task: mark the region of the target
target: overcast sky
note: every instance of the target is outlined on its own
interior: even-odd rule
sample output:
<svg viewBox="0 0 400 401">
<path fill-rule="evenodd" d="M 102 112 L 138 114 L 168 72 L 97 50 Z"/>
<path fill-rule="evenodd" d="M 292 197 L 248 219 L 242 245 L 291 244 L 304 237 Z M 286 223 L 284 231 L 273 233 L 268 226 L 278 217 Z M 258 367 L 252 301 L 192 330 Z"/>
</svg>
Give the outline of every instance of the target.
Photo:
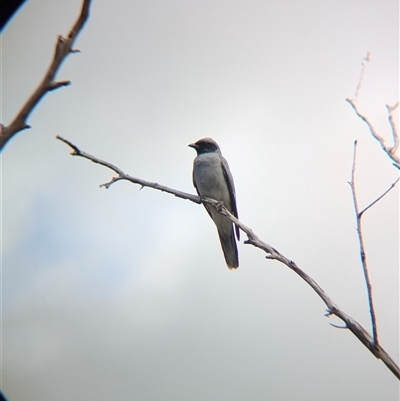
<svg viewBox="0 0 400 401">
<path fill-rule="evenodd" d="M 311 275 L 344 311 L 370 330 L 366 293 L 359 257 L 352 200 L 349 184 L 354 140 L 358 139 L 357 185 L 360 207 L 366 206 L 389 187 L 399 174 L 344 99 L 353 96 L 367 50 L 371 55 L 357 104 L 390 142 L 385 104 L 395 104 L 399 98 L 399 6 L 397 1 L 343 0 L 268 1 L 264 0 L 156 0 L 122 1 L 93 0 L 90 18 L 75 45 L 82 52 L 68 56 L 57 78 L 72 80 L 72 85 L 48 94 L 27 120 L 32 127 L 13 138 L 2 153 L 2 388 L 9 401 L 165 400 L 184 401 L 333 400 L 398 401 L 398 380 L 350 332 L 330 326 L 341 322 L 324 317 L 325 305 L 309 287 L 287 267 L 265 259 L 261 250 L 239 243 L 240 268 L 236 271 L 227 270 L 215 227 L 203 207 L 160 192 L 126 183 L 118 183 L 107 190 L 98 186 L 112 178 L 111 172 L 86 160 L 69 156 L 70 149 L 54 138 L 58 133 L 85 151 L 117 165 L 127 173 L 192 193 L 192 162 L 196 152 L 186 145 L 206 136 L 216 139 L 234 175 L 240 219 L 260 236 Z M 66 35 L 78 15 L 82 1 L 28 0 L 2 34 L 2 121 L 7 125 L 43 76 L 52 56 L 57 35 Z M 364 215 L 364 233 L 382 346 L 399 362 L 399 192 L 397 187 Z"/>
</svg>

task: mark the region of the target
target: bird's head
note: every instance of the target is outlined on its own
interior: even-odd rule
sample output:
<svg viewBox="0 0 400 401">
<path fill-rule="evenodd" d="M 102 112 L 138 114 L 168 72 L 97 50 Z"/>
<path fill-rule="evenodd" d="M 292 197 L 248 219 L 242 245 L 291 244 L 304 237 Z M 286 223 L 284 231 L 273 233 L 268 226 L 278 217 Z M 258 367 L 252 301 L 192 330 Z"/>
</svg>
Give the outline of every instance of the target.
<svg viewBox="0 0 400 401">
<path fill-rule="evenodd" d="M 220 149 L 218 145 L 213 139 L 209 138 L 203 138 L 194 143 L 189 144 L 188 146 L 194 148 L 196 151 L 198 155 L 206 153 L 220 152 Z"/>
</svg>

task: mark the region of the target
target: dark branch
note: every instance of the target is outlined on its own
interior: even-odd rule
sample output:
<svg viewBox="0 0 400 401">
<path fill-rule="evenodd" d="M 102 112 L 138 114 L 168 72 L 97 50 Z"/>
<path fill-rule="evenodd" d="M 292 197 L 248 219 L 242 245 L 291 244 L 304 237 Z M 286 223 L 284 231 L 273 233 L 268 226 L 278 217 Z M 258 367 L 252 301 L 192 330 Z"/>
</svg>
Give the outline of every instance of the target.
<svg viewBox="0 0 400 401">
<path fill-rule="evenodd" d="M 2 150 L 8 141 L 19 132 L 31 127 L 27 123 L 28 117 L 46 93 L 70 84 L 70 81 L 55 81 L 55 77 L 59 69 L 63 62 L 69 54 L 75 52 L 72 47 L 77 37 L 88 19 L 91 0 L 84 0 L 80 14 L 72 29 L 69 33 L 67 38 L 58 37 L 53 58 L 48 69 L 39 85 L 27 100 L 21 109 L 8 126 L 1 125 L 0 134 L 0 150 Z"/>
<path fill-rule="evenodd" d="M 248 227 L 241 222 L 224 207 L 223 203 L 213 199 L 201 197 L 180 191 L 155 183 L 136 178 L 124 173 L 122 170 L 112 164 L 97 158 L 82 151 L 78 147 L 62 137 L 58 136 L 56 138 L 65 143 L 72 149 L 71 155 L 85 158 L 93 162 L 104 166 L 110 169 L 116 173 L 118 177 L 113 177 L 109 182 L 101 185 L 108 188 L 117 181 L 126 180 L 144 187 L 148 187 L 175 195 L 177 197 L 188 200 L 198 204 L 203 203 L 209 204 L 216 208 L 218 212 L 225 216 L 242 229 L 241 230 L 247 234 L 248 238 L 245 242 L 263 250 L 267 254 L 266 258 L 278 261 L 284 264 L 304 280 L 320 297 L 327 307 L 327 316 L 335 315 L 345 323 L 345 327 L 351 331 L 373 354 L 376 358 L 381 359 L 397 378 L 400 379 L 400 370 L 394 361 L 383 349 L 380 345 L 373 341 L 370 334 L 355 320 L 343 312 L 339 308 L 320 286 L 291 260 L 287 258 L 270 245 L 264 242 Z"/>
</svg>

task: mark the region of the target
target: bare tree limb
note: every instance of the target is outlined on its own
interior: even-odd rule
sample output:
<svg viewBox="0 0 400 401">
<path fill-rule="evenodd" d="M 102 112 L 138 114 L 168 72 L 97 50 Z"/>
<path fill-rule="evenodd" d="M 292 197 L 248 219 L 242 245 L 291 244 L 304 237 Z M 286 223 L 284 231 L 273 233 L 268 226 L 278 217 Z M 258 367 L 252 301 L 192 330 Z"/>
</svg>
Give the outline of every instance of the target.
<svg viewBox="0 0 400 401">
<path fill-rule="evenodd" d="M 373 345 L 374 347 L 379 344 L 376 317 L 373 301 L 372 288 L 371 282 L 369 277 L 369 273 L 367 265 L 367 261 L 362 233 L 362 228 L 361 223 L 362 213 L 366 210 L 365 208 L 361 214 L 359 211 L 358 203 L 356 194 L 355 183 L 356 155 L 357 143 L 358 141 L 354 141 L 353 161 L 350 185 L 352 193 L 353 201 L 356 217 L 357 225 L 357 229 L 360 251 L 360 255 L 363 269 L 364 277 L 367 287 L 368 301 L 370 312 L 372 326 L 373 336 Z"/>
<path fill-rule="evenodd" d="M 55 81 L 55 77 L 59 69 L 63 62 L 70 53 L 78 52 L 72 48 L 76 39 L 86 22 L 89 16 L 89 11 L 91 0 L 83 0 L 81 11 L 75 23 L 71 29 L 67 37 L 58 36 L 53 58 L 48 69 L 39 85 L 27 100 L 21 109 L 8 126 L 0 125 L 0 152 L 9 140 L 20 131 L 30 128 L 27 122 L 29 115 L 44 96 L 49 92 L 64 86 L 70 85 L 70 81 Z"/>
<path fill-rule="evenodd" d="M 350 186 L 352 193 L 354 209 L 356 215 L 358 240 L 359 242 L 360 254 L 367 290 L 373 335 L 366 344 L 363 340 L 364 336 L 360 339 L 370 350 L 375 356 L 380 357 L 390 370 L 400 379 L 398 373 L 400 368 L 395 364 L 393 365 L 391 360 L 381 356 L 382 350 L 379 344 L 377 324 L 372 293 L 372 286 L 370 281 L 363 239 L 361 220 L 364 213 L 368 210 L 392 190 L 400 179 L 400 177 L 394 181 L 388 189 L 372 202 L 359 212 L 355 183 L 356 153 L 357 145 L 357 141 L 354 142 L 353 161 Z M 390 127 L 392 132 L 393 142 L 393 146 L 388 146 L 383 138 L 377 131 L 367 117 L 360 113 L 356 104 L 357 97 L 361 88 L 365 71 L 366 65 L 369 60 L 369 52 L 362 62 L 362 67 L 360 77 L 356 89 L 354 97 L 346 100 L 352 107 L 358 117 L 366 123 L 372 135 L 379 143 L 384 151 L 393 162 L 394 166 L 400 169 L 400 161 L 399 157 L 396 153 L 399 146 L 399 137 L 396 125 L 393 117 L 393 113 L 399 105 L 398 101 L 394 106 L 386 105 Z M 369 335 L 368 333 L 363 333 Z"/>
<path fill-rule="evenodd" d="M 139 184 L 142 188 L 144 187 L 148 187 L 165 192 L 172 194 L 183 199 L 186 199 L 199 204 L 203 202 L 199 196 L 190 194 L 166 187 L 157 183 L 152 182 L 143 180 L 139 178 L 136 178 L 124 173 L 122 170 L 108 162 L 102 160 L 88 154 L 82 151 L 77 147 L 69 141 L 57 135 L 56 138 L 65 143 L 73 149 L 71 153 L 72 156 L 79 156 L 87 159 L 95 163 L 106 167 L 114 171 L 119 176 L 113 178 L 107 183 L 100 185 L 100 187 L 104 187 L 107 189 L 114 183 L 118 181 L 123 180 L 129 181 L 135 184 Z"/>
<path fill-rule="evenodd" d="M 399 137 L 397 129 L 393 117 L 393 113 L 399 105 L 399 101 L 393 106 L 386 105 L 388 112 L 388 117 L 392 132 L 393 142 L 393 146 L 388 146 L 385 142 L 384 138 L 379 134 L 373 125 L 366 116 L 361 113 L 356 105 L 356 101 L 362 84 L 366 66 L 368 61 L 370 60 L 370 56 L 368 52 L 362 63 L 362 67 L 360 76 L 359 81 L 357 85 L 354 97 L 352 99 L 348 98 L 346 100 L 352 107 L 358 117 L 366 123 L 373 137 L 378 141 L 382 148 L 394 163 L 395 166 L 400 169 L 400 159 L 396 152 L 397 152 L 399 145 Z"/>
<path fill-rule="evenodd" d="M 360 252 L 360 258 L 362 263 L 364 278 L 366 283 L 371 320 L 373 335 L 368 345 L 365 346 L 370 347 L 371 352 L 375 354 L 376 350 L 379 354 L 381 352 L 381 348 L 379 345 L 377 324 L 375 310 L 373 302 L 372 289 L 371 281 L 370 280 L 363 238 L 361 221 L 363 214 L 380 200 L 396 186 L 400 179 L 400 177 L 395 180 L 388 189 L 372 202 L 359 212 L 358 202 L 356 194 L 355 181 L 356 157 L 357 141 L 354 142 L 353 160 L 350 185 L 352 193 L 354 209 L 355 210 L 357 225 L 357 230 Z M 381 358 L 391 371 L 395 374 L 394 367 L 388 364 L 384 358 Z"/>
<path fill-rule="evenodd" d="M 216 208 L 218 212 L 225 216 L 242 229 L 241 230 L 247 234 L 248 239 L 244 244 L 249 244 L 261 249 L 267 253 L 266 259 L 275 260 L 282 263 L 288 267 L 305 281 L 317 294 L 327 306 L 327 311 L 326 316 L 335 315 L 345 323 L 345 328 L 349 329 L 370 351 L 375 357 L 382 360 L 383 362 L 398 379 L 400 379 L 400 369 L 392 358 L 387 353 L 356 320 L 352 318 L 342 311 L 316 282 L 302 270 L 291 260 L 287 258 L 270 245 L 264 242 L 248 227 L 241 222 L 224 207 L 223 203 L 213 199 L 194 195 L 170 188 L 153 182 L 149 182 L 126 174 L 119 168 L 110 163 L 97 158 L 82 151 L 78 147 L 62 137 L 58 136 L 56 138 L 65 143 L 72 148 L 71 155 L 85 158 L 93 162 L 104 166 L 110 169 L 116 173 L 118 177 L 113 177 L 109 182 L 101 185 L 101 187 L 109 188 L 114 183 L 122 180 L 126 180 L 144 187 L 148 187 L 175 195 L 177 197 L 188 200 L 198 204 L 203 203 L 209 204 Z"/>
<path fill-rule="evenodd" d="M 400 159 L 396 152 L 399 145 L 399 140 L 397 131 L 394 121 L 392 127 L 392 132 L 394 139 L 394 143 L 393 147 L 386 145 L 384 138 L 380 136 L 372 124 L 367 117 L 361 114 L 354 100 L 350 99 L 345 100 L 351 105 L 355 112 L 358 117 L 366 123 L 373 137 L 378 141 L 382 148 L 385 152 L 393 161 L 398 167 L 400 164 Z M 393 120 L 391 110 L 389 113 L 389 120 Z"/>
</svg>

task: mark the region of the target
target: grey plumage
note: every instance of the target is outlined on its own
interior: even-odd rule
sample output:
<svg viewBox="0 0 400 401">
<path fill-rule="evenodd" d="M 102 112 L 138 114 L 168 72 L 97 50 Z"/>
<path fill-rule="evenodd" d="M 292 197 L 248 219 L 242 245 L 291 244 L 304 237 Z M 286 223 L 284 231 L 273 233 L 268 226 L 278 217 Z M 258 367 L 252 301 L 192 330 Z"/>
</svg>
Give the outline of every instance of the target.
<svg viewBox="0 0 400 401">
<path fill-rule="evenodd" d="M 219 201 L 222 201 L 224 205 L 234 216 L 238 218 L 235 190 L 233 178 L 226 160 L 222 155 L 218 145 L 212 138 L 203 138 L 194 143 L 188 145 L 196 150 L 198 156 L 194 159 L 193 168 L 193 183 L 199 195 L 209 197 Z M 205 208 L 217 227 L 221 245 L 228 268 L 235 269 L 239 266 L 237 246 L 232 222 L 224 216 L 217 212 L 215 208 L 204 203 Z M 239 229 L 236 225 L 236 234 L 238 241 L 240 238 Z"/>
</svg>

